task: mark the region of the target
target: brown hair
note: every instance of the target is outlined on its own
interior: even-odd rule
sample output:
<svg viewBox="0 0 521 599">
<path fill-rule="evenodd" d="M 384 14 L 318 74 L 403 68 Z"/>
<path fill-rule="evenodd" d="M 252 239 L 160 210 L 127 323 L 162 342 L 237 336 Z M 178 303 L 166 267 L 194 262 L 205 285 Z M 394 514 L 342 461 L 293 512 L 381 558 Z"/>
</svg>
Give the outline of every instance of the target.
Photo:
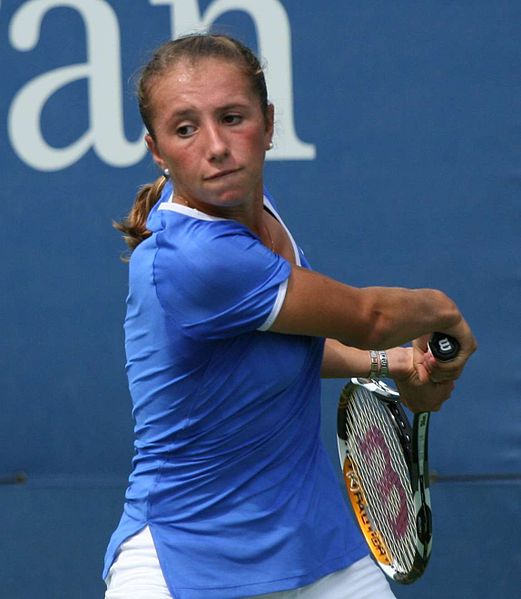
<svg viewBox="0 0 521 599">
<path fill-rule="evenodd" d="M 266 119 L 268 114 L 268 94 L 263 69 L 258 59 L 250 49 L 239 41 L 225 34 L 197 33 L 181 37 L 175 40 L 167 42 L 157 49 L 150 60 L 141 71 L 137 84 L 138 107 L 143 121 L 151 137 L 155 139 L 152 123 L 153 115 L 150 99 L 154 79 L 162 75 L 182 59 L 193 61 L 206 58 L 219 58 L 233 63 L 241 68 L 250 81 L 253 91 L 259 100 L 261 108 Z M 146 223 L 149 212 L 158 199 L 166 181 L 166 177 L 161 177 L 153 183 L 144 185 L 139 191 L 131 210 L 126 219 L 118 223 L 114 223 L 114 227 L 123 233 L 124 238 L 131 251 L 152 233 L 146 229 Z"/>
<path fill-rule="evenodd" d="M 152 234 L 146 227 L 148 215 L 159 198 L 163 188 L 167 180 L 165 176 L 161 176 L 152 183 L 145 184 L 140 188 L 129 213 L 125 219 L 119 222 L 113 222 L 114 228 L 122 232 L 124 241 L 126 242 L 131 252 L 145 239 Z M 128 261 L 129 256 L 123 256 L 124 261 Z"/>
</svg>

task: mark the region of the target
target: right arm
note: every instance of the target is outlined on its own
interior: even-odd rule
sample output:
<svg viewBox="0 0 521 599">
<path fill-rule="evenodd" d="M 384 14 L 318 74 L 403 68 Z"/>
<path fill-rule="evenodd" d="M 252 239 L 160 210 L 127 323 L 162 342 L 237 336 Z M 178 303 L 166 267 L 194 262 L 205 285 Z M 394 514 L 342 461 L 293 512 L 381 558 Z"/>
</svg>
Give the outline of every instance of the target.
<svg viewBox="0 0 521 599">
<path fill-rule="evenodd" d="M 435 331 L 454 336 L 461 343 L 460 353 L 454 361 L 444 364 L 432 363 L 433 372 L 439 380 L 457 378 L 466 361 L 476 347 L 474 337 L 454 302 L 440 291 L 429 289 L 411 289 L 380 287 L 357 288 L 346 285 L 313 271 L 294 266 L 289 280 L 285 299 L 281 309 L 270 330 L 274 332 L 325 337 L 335 339 L 346 345 L 362 349 L 385 349 L 401 345 L 412 340 L 424 348 L 430 336 Z"/>
</svg>

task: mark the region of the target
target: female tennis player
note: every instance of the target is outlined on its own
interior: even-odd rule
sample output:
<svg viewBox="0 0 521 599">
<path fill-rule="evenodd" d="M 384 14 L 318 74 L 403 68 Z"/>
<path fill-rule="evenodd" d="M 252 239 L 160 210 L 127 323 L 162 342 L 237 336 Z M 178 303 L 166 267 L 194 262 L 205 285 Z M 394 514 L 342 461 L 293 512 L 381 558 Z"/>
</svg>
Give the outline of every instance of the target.
<svg viewBox="0 0 521 599">
<path fill-rule="evenodd" d="M 119 225 L 131 249 L 129 291 L 125 324 L 127 368 L 135 422 L 135 455 L 122 517 L 110 541 L 105 560 L 106 599 L 229 599 L 249 597 L 324 599 L 385 599 L 393 596 L 384 577 L 367 555 L 366 545 L 351 519 L 336 476 L 320 439 L 320 377 L 374 376 L 388 372 L 413 410 L 437 410 L 446 399 L 476 345 L 470 330 L 455 304 L 440 291 L 350 287 L 312 271 L 263 186 L 264 159 L 273 139 L 274 107 L 269 103 L 263 72 L 253 53 L 236 40 L 222 35 L 194 34 L 163 45 L 142 71 L 138 89 L 140 110 L 147 129 L 146 144 L 164 176 L 141 190 L 127 219 Z M 462 349 L 451 364 L 436 364 L 426 344 L 433 330 L 457 337 Z M 385 355 L 370 350 L 391 348 Z M 413 348 L 398 347 L 412 339 Z"/>
</svg>

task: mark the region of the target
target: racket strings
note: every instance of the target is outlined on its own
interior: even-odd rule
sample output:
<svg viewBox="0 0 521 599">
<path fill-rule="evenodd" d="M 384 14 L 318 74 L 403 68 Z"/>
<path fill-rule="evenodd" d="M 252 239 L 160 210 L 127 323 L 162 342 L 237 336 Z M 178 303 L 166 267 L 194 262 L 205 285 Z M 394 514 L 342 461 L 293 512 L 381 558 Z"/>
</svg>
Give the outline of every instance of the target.
<svg viewBox="0 0 521 599">
<path fill-rule="evenodd" d="M 366 509 L 373 528 L 379 533 L 392 559 L 391 567 L 399 572 L 407 572 L 411 570 L 415 556 L 416 542 L 415 509 L 407 462 L 384 405 L 380 402 L 375 402 L 367 390 L 359 388 L 356 395 L 351 397 L 347 405 L 345 422 L 347 437 L 346 445 L 353 467 L 351 484 L 357 485 L 361 488 L 367 504 Z"/>
</svg>

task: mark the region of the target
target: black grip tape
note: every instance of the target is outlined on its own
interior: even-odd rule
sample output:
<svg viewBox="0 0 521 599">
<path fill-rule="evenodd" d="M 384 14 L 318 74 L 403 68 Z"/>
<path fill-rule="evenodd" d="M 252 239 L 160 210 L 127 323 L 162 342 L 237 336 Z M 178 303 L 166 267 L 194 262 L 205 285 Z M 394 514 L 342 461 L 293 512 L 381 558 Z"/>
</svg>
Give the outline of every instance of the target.
<svg viewBox="0 0 521 599">
<path fill-rule="evenodd" d="M 460 349 L 460 343 L 452 336 L 437 332 L 432 335 L 429 345 L 431 352 L 436 359 L 444 362 L 452 360 L 456 357 Z"/>
</svg>

